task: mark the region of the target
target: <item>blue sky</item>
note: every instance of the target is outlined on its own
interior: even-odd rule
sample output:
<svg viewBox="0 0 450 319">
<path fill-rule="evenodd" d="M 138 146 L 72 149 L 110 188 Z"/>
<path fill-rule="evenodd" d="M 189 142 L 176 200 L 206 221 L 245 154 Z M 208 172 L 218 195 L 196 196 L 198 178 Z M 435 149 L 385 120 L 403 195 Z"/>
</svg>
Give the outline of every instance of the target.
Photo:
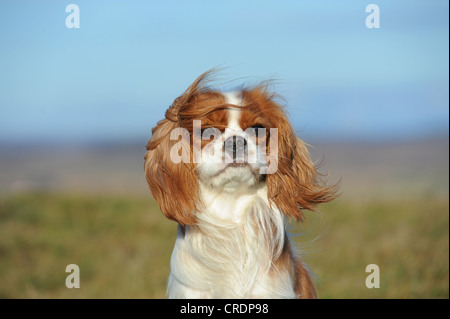
<svg viewBox="0 0 450 319">
<path fill-rule="evenodd" d="M 289 114 L 299 135 L 311 139 L 354 139 L 387 140 L 399 138 L 418 138 L 448 133 L 449 101 L 448 82 L 449 36 L 448 1 L 313 1 L 175 1 L 0 1 L 0 142 L 47 141 L 147 140 L 150 136 L 151 128 L 162 118 L 165 110 L 199 74 L 213 67 L 225 67 L 218 77 L 225 89 L 274 78 L 276 91 L 285 97 Z M 367 29 L 365 7 L 370 3 L 376 3 L 380 9 L 381 29 Z M 76 3 L 80 9 L 80 29 L 66 29 L 66 5 Z"/>
</svg>

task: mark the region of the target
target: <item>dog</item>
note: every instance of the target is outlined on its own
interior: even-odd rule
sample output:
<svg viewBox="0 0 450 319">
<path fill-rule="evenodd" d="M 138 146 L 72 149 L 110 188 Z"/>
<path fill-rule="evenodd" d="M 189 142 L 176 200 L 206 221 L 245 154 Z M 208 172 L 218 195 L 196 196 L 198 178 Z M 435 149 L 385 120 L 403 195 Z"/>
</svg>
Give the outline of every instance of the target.
<svg viewBox="0 0 450 319">
<path fill-rule="evenodd" d="M 327 186 L 313 164 L 306 146 L 296 135 L 283 107 L 277 102 L 278 96 L 270 91 L 268 83 L 260 83 L 251 87 L 243 87 L 236 91 L 225 93 L 208 86 L 213 69 L 199 76 L 181 96 L 177 97 L 165 113 L 165 117 L 153 128 L 145 156 L 145 174 L 150 190 L 164 215 L 179 224 L 175 245 L 171 258 L 171 270 L 166 291 L 169 298 L 316 298 L 316 291 L 309 271 L 294 248 L 286 228 L 290 220 L 303 221 L 303 210 L 315 210 L 317 204 L 328 202 L 336 198 L 336 185 Z"/>
</svg>

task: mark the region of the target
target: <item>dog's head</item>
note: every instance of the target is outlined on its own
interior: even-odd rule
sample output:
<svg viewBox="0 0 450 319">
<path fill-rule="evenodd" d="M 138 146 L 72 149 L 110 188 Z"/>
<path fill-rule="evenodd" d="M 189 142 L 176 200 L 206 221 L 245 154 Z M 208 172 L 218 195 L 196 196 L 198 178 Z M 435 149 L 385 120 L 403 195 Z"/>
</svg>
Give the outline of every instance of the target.
<svg viewBox="0 0 450 319">
<path fill-rule="evenodd" d="M 176 99 L 166 112 L 165 117 L 152 129 L 152 136 L 147 145 L 147 152 L 145 158 L 145 173 L 151 192 L 165 215 L 183 225 L 195 224 L 196 214 L 202 207 L 199 185 L 221 192 L 238 192 L 262 183 L 266 183 L 269 202 L 289 217 L 301 220 L 303 216 L 302 209 L 313 210 L 318 203 L 330 201 L 335 197 L 335 187 L 327 187 L 321 180 L 311 160 L 305 144 L 296 136 L 283 108 L 276 100 L 276 96 L 263 84 L 233 92 L 223 93 L 206 86 L 210 70 L 196 79 L 183 94 Z"/>
</svg>

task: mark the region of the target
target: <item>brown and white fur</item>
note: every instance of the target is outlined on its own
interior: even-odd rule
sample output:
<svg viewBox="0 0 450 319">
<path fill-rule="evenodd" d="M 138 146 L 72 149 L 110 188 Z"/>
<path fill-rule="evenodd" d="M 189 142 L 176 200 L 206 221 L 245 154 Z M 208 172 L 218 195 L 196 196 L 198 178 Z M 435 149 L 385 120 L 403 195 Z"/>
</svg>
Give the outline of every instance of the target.
<svg viewBox="0 0 450 319">
<path fill-rule="evenodd" d="M 306 146 L 295 134 L 282 107 L 275 100 L 276 96 L 268 91 L 267 86 L 263 84 L 233 92 L 223 93 L 206 86 L 211 70 L 200 76 L 168 109 L 165 116 L 152 131 L 145 158 L 145 171 L 148 184 L 153 195 L 165 216 L 179 223 L 178 232 L 171 260 L 171 270 L 167 290 L 168 298 L 316 298 L 316 292 L 308 271 L 293 248 L 286 227 L 289 220 L 303 221 L 302 209 L 314 210 L 317 204 L 327 202 L 335 198 L 335 186 L 328 187 L 321 180 L 311 160 Z M 242 161 L 237 161 L 234 153 L 226 149 L 225 144 L 231 138 L 235 152 L 238 138 L 245 142 L 245 156 Z M 214 128 L 219 134 L 209 139 L 201 134 L 208 128 Z M 271 128 L 277 128 L 277 141 L 272 140 L 269 133 Z M 263 166 L 275 168 L 272 173 L 260 173 Z M 194 155 L 195 145 L 201 146 L 202 156 Z M 201 120 L 201 131 L 196 131 L 194 120 Z M 172 156 L 181 154 L 182 160 L 175 164 Z M 266 134 L 250 134 L 262 128 L 266 129 Z M 174 139 L 176 129 L 182 129 L 183 134 Z M 251 155 L 258 160 L 249 161 Z"/>
</svg>

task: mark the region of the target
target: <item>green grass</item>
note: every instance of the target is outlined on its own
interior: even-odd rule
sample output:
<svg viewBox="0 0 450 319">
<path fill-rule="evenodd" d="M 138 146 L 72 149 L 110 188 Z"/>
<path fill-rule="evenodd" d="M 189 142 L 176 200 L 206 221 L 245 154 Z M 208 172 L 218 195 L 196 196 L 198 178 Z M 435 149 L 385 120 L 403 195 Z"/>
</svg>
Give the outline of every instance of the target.
<svg viewBox="0 0 450 319">
<path fill-rule="evenodd" d="M 176 224 L 164 218 L 155 202 L 149 197 L 132 197 L 107 195 L 95 196 L 40 193 L 29 193 L 0 198 L 0 298 L 164 298 L 170 259 L 176 233 Z M 448 198 L 437 198 L 427 195 L 422 198 L 357 202 L 341 200 L 321 206 L 321 213 L 308 213 L 306 222 L 295 231 L 305 233 L 297 237 L 308 264 L 319 279 L 318 292 L 320 298 L 449 298 L 449 211 Z M 81 289 L 68 289 L 65 285 L 65 267 L 69 264 L 76 264 L 80 267 Z M 365 285 L 365 266 L 374 263 L 380 267 L 381 288 L 368 289 Z"/>
<path fill-rule="evenodd" d="M 305 227 L 312 231 L 300 241 L 310 249 L 306 256 L 309 265 L 320 279 L 318 290 L 320 298 L 449 298 L 449 208 L 447 199 L 439 199 L 430 197 L 386 202 L 378 201 L 357 203 L 338 201 L 323 208 L 323 212 L 318 216 L 310 215 Z M 377 264 L 380 269 L 380 289 L 365 287 L 365 279 L 369 274 L 364 272 L 368 264 Z"/>
<path fill-rule="evenodd" d="M 17 298 L 149 298 L 164 297 L 164 288 L 169 271 L 168 267 L 176 230 L 176 224 L 163 219 L 156 204 L 151 198 L 94 197 L 41 194 L 28 194 L 1 200 L 0 205 L 0 297 Z M 65 285 L 65 267 L 72 263 L 80 266 L 80 289 L 68 289 Z"/>
</svg>

